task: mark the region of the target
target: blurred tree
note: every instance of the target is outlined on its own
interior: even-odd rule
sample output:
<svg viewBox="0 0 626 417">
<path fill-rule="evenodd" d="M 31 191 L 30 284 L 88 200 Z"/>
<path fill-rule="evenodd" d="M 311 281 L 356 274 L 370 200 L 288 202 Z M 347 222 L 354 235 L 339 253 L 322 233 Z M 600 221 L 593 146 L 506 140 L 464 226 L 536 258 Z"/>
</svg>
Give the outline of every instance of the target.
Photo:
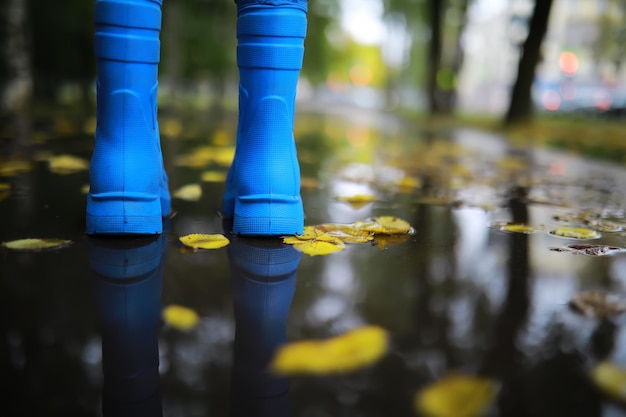
<svg viewBox="0 0 626 417">
<path fill-rule="evenodd" d="M 30 46 L 28 42 L 27 25 L 27 0 L 2 0 L 0 10 L 0 41 L 1 45 L 0 52 L 0 111 L 13 113 L 20 112 L 28 105 L 32 91 L 32 71 L 30 55 Z"/>
<path fill-rule="evenodd" d="M 507 113 L 506 112 L 504 123 L 508 125 L 518 122 L 522 122 L 530 119 L 532 115 L 532 111 L 531 90 L 535 75 L 535 69 L 541 57 L 541 47 L 548 25 L 552 0 L 536 0 L 533 12 L 530 21 L 528 34 L 522 48 L 518 65 L 518 70 L 516 79 L 513 88 Z"/>
<path fill-rule="evenodd" d="M 70 81 L 79 83 L 84 101 L 88 101 L 88 93 L 95 74 L 95 59 L 93 49 L 93 12 L 94 2 L 86 0 L 66 0 L 59 2 L 44 0 L 30 0 L 29 15 L 35 83 L 35 94 L 40 98 L 54 100 L 59 86 L 64 82 Z"/>
</svg>

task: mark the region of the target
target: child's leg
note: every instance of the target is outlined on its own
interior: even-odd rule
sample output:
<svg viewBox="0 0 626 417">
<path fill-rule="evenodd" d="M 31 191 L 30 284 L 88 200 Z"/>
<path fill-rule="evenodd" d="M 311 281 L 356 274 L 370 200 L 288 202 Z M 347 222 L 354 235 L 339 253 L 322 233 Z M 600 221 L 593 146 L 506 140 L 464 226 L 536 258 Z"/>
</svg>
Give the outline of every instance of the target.
<svg viewBox="0 0 626 417">
<path fill-rule="evenodd" d="M 225 216 L 233 218 L 233 233 L 245 235 L 277 235 L 302 234 L 304 219 L 302 202 L 300 196 L 300 173 L 293 133 L 296 88 L 304 54 L 307 4 L 306 0 L 238 0 L 237 35 L 238 39 L 237 56 L 240 78 L 239 93 L 239 118 L 236 154 L 229 174 L 222 208 Z"/>
<path fill-rule="evenodd" d="M 157 73 L 160 56 L 161 0 L 95 0 L 95 50 L 97 61 L 97 125 L 90 174 L 90 190 L 87 200 L 87 234 L 157 234 L 162 232 L 162 215 L 168 215 L 170 203 L 159 140 L 157 117 Z"/>
</svg>

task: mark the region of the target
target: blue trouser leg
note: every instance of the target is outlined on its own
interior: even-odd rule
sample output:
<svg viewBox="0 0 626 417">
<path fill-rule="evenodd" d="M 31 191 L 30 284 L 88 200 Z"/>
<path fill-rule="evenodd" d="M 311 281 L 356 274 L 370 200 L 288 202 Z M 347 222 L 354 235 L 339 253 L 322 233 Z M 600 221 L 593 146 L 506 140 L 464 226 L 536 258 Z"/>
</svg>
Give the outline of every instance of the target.
<svg viewBox="0 0 626 417">
<path fill-rule="evenodd" d="M 251 1 L 239 0 L 238 5 L 237 36 L 238 40 L 237 57 L 240 78 L 239 89 L 239 117 L 236 154 L 227 181 L 222 210 L 225 217 L 233 217 L 233 233 L 245 235 L 275 235 L 302 234 L 304 219 L 302 202 L 300 196 L 300 172 L 293 132 L 296 89 L 304 53 L 307 3 L 303 1 Z"/>
<path fill-rule="evenodd" d="M 162 232 L 162 215 L 168 214 L 170 202 L 159 139 L 157 117 L 157 75 L 160 56 L 161 0 L 96 0 L 94 17 L 95 23 L 95 50 L 97 61 L 97 123 L 95 142 L 90 171 L 90 190 L 87 200 L 87 234 L 157 234 Z"/>
</svg>

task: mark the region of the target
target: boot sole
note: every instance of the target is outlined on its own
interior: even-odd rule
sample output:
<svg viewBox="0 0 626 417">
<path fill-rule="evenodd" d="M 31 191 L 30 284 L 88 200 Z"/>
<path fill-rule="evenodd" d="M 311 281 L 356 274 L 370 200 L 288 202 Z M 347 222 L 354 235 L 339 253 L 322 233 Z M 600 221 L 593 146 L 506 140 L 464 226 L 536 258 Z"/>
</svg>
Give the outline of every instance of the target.
<svg viewBox="0 0 626 417">
<path fill-rule="evenodd" d="M 162 227 L 161 202 L 160 196 L 154 196 L 138 193 L 121 195 L 116 193 L 106 194 L 89 194 L 87 201 L 87 215 L 86 222 L 88 235 L 100 235 L 105 234 L 109 235 L 140 234 L 159 234 L 163 231 Z"/>
<path fill-rule="evenodd" d="M 291 196 L 271 195 L 253 195 L 249 196 L 238 197 L 235 202 L 233 221 L 233 233 L 236 234 L 252 236 L 275 236 L 303 234 L 304 220 L 302 200 L 298 197 Z"/>
</svg>

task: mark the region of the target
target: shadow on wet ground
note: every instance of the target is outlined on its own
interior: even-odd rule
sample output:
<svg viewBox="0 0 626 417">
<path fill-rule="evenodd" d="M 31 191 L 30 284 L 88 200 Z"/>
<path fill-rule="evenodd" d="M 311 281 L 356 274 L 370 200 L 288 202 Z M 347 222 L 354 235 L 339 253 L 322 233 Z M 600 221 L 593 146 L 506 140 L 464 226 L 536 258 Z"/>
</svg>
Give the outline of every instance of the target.
<svg viewBox="0 0 626 417">
<path fill-rule="evenodd" d="M 218 211 L 233 142 L 234 120 L 231 116 L 198 123 L 167 115 L 161 119 L 164 154 L 172 192 L 187 184 L 199 184 L 202 192 L 198 201 L 173 200 L 176 215 L 167 221 L 167 233 L 159 237 L 118 240 L 84 236 L 86 170 L 51 172 L 50 159 L 64 153 L 88 160 L 91 151 L 93 120 L 58 119 L 33 125 L 28 159 L 33 165 L 0 177 L 11 188 L 0 197 L 1 242 L 30 237 L 72 239 L 73 245 L 56 250 L 32 252 L 3 249 L 0 259 L 0 343 L 4 415 L 19 416 L 108 415 L 224 416 L 415 416 L 414 394 L 450 373 L 486 376 L 500 386 L 489 415 L 516 416 L 626 416 L 625 407 L 601 393 L 589 375 L 598 363 L 626 364 L 624 319 L 617 314 L 602 318 L 599 313 L 581 314 L 569 306 L 583 290 L 599 290 L 620 296 L 626 291 L 625 222 L 626 171 L 621 167 L 564 154 L 508 145 L 501 137 L 473 130 L 423 131 L 388 117 L 359 117 L 299 116 L 296 133 L 303 177 L 302 190 L 307 225 L 354 222 L 378 216 L 395 216 L 410 222 L 415 232 L 401 238 L 347 245 L 344 250 L 325 256 L 308 256 L 278 241 L 230 236 L 231 243 L 223 249 L 191 252 L 181 247 L 177 237 L 190 233 L 225 233 Z M 381 326 L 389 332 L 390 351 L 376 364 L 346 375 L 275 377 L 265 369 L 277 346 L 291 341 L 327 338 L 366 324 Z M 184 332 L 161 321 L 162 308 L 180 304 L 200 314 L 196 328 Z M 606 256 L 590 256 L 571 246 L 592 244 L 616 247 Z M 559 236 L 563 226 L 595 231 L 594 240 Z M 2 138 L 2 164 L 9 162 L 10 134 Z M 357 205 L 337 198 L 366 195 L 374 199 Z M 502 229 L 511 223 L 528 226 L 522 234 Z"/>
</svg>

